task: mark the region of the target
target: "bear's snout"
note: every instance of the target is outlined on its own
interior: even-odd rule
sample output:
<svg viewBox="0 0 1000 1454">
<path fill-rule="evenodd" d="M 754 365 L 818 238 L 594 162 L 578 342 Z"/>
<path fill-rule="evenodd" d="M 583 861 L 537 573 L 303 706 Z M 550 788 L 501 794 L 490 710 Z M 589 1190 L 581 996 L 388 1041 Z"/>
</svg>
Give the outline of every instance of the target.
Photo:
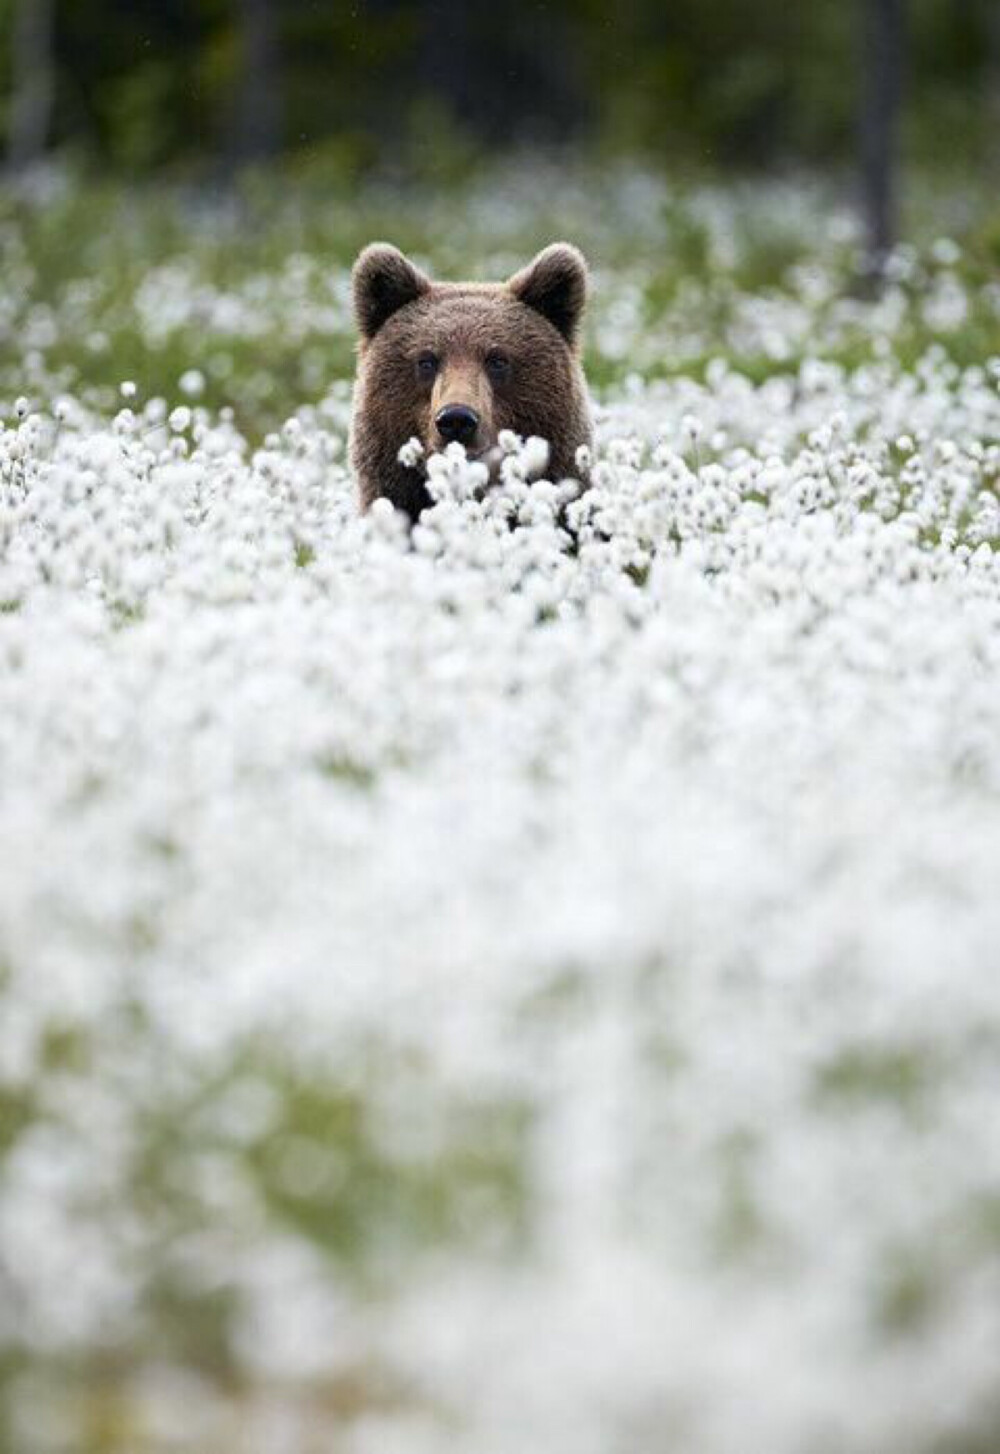
<svg viewBox="0 0 1000 1454">
<path fill-rule="evenodd" d="M 438 434 L 445 443 L 457 442 L 465 446 L 471 445 L 475 439 L 480 426 L 480 418 L 476 410 L 467 405 L 453 404 L 443 408 L 436 414 L 435 423 Z"/>
<path fill-rule="evenodd" d="M 429 443 L 431 450 L 444 449 L 448 444 L 456 442 L 464 446 L 470 454 L 479 454 L 494 442 L 493 403 L 490 384 L 481 361 L 476 356 L 459 354 L 443 357 L 434 386 L 430 403 L 431 437 Z"/>
</svg>

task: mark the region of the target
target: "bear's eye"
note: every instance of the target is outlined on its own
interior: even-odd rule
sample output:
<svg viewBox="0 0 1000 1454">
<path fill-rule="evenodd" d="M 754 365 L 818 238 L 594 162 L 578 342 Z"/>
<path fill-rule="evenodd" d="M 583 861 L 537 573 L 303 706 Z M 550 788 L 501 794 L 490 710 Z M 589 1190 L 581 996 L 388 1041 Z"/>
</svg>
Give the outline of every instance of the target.
<svg viewBox="0 0 1000 1454">
<path fill-rule="evenodd" d="M 487 355 L 485 360 L 487 372 L 494 381 L 501 382 L 509 377 L 511 367 L 509 358 L 502 352 L 498 350 L 491 350 Z"/>
<path fill-rule="evenodd" d="M 427 381 L 433 380 L 438 370 L 439 361 L 436 355 L 430 351 L 425 351 L 417 357 L 416 368 L 419 379 Z"/>
</svg>

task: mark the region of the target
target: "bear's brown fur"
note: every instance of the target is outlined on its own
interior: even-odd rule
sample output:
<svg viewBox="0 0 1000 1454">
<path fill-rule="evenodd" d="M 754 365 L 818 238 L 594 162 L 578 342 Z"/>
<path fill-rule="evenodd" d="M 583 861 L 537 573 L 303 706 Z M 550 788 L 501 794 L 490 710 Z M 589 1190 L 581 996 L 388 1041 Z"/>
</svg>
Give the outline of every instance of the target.
<svg viewBox="0 0 1000 1454">
<path fill-rule="evenodd" d="M 551 445 L 547 475 L 556 480 L 579 474 L 574 454 L 592 439 L 587 390 L 579 356 L 579 331 L 588 288 L 587 264 L 577 249 L 563 242 L 549 246 L 504 284 L 444 283 L 432 281 L 393 246 L 379 243 L 364 248 L 353 270 L 354 306 L 360 339 L 351 436 L 351 458 L 358 480 L 361 509 L 383 495 L 415 519 L 430 502 L 421 467 L 407 467 L 398 460 L 399 449 L 415 436 L 427 455 L 445 447 L 448 425 L 461 427 L 470 457 L 493 455 L 500 430 L 543 437 Z"/>
</svg>

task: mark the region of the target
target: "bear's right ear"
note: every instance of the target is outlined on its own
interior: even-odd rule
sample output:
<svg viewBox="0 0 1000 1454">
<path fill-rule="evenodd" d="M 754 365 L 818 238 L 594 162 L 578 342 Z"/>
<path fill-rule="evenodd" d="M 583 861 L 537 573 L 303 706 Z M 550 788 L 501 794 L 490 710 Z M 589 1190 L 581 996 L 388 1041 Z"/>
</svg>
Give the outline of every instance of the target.
<svg viewBox="0 0 1000 1454">
<path fill-rule="evenodd" d="M 353 299 L 356 322 L 363 339 L 370 340 L 390 317 L 400 308 L 428 291 L 432 285 L 430 279 L 412 264 L 398 249 L 387 243 L 373 243 L 363 249 L 355 262 L 352 275 Z"/>
</svg>

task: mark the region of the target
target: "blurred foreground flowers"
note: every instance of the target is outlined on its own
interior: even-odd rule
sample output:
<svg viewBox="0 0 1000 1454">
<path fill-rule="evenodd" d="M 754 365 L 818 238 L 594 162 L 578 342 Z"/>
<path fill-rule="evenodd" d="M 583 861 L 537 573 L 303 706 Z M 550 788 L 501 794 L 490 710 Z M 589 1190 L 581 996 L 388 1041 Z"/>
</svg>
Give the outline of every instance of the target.
<svg viewBox="0 0 1000 1454">
<path fill-rule="evenodd" d="M 457 458 L 432 463 L 437 503 L 411 535 L 387 506 L 358 520 L 344 457 L 349 390 L 343 381 L 255 449 L 189 378 L 183 406 L 129 392 L 108 410 L 78 396 L 13 411 L 0 438 L 0 1370 L 4 1450 L 393 1454 L 799 1451 L 986 1451 L 996 1445 L 1000 1348 L 1000 993 L 998 987 L 1000 820 L 1000 408 L 996 360 L 962 367 L 933 346 L 911 367 L 890 354 L 855 368 L 818 355 L 758 384 L 720 356 L 701 379 L 633 380 L 604 399 L 589 493 L 541 477 L 544 450 L 508 439 L 504 483 L 492 492 Z"/>
</svg>

